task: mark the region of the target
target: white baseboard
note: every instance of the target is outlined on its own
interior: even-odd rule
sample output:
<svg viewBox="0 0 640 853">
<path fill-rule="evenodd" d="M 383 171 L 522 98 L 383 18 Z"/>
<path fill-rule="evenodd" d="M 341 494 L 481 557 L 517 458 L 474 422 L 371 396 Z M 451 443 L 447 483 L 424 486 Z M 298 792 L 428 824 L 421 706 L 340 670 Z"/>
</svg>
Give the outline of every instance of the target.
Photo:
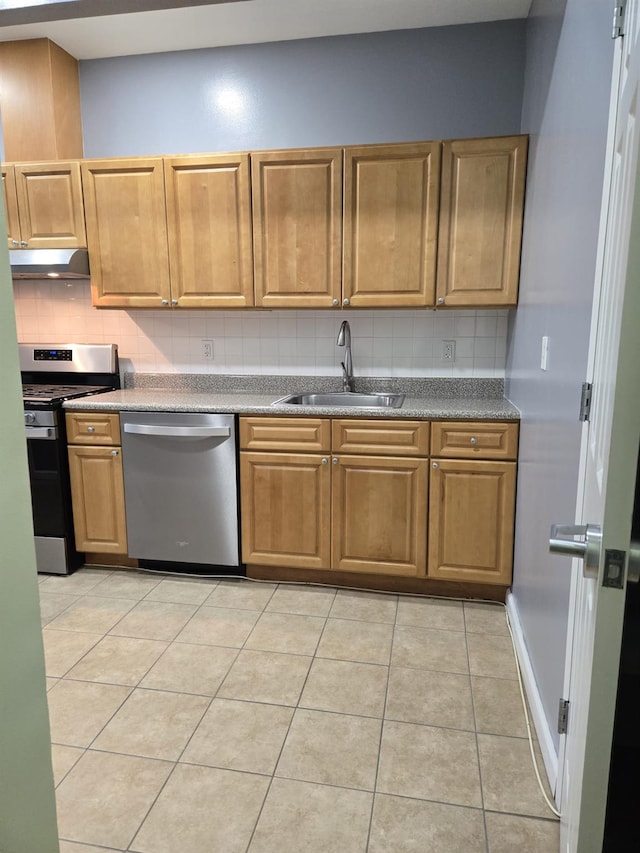
<svg viewBox="0 0 640 853">
<path fill-rule="evenodd" d="M 544 764 L 551 790 L 555 792 L 558 772 L 558 757 L 550 728 L 548 724 L 526 645 L 515 599 L 512 593 L 507 593 L 506 607 L 513 634 L 524 687 L 532 717 L 531 721 L 535 729 L 539 742 Z"/>
</svg>

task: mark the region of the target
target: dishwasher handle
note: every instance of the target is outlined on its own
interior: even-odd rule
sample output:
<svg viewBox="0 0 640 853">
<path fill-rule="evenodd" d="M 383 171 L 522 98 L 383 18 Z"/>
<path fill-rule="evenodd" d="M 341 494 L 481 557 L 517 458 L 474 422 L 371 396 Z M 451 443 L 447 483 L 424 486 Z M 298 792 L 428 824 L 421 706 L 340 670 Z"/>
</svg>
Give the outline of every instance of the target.
<svg viewBox="0 0 640 853">
<path fill-rule="evenodd" d="M 204 426 L 176 426 L 126 423 L 122 427 L 125 433 L 166 437 L 229 437 L 231 432 L 229 427 Z"/>
</svg>

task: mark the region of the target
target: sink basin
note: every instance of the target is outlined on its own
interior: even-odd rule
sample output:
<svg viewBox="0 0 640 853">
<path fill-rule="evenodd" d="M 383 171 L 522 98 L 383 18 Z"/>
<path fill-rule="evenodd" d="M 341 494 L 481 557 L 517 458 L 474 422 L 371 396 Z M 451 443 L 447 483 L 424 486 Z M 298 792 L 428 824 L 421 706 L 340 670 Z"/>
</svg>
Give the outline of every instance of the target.
<svg viewBox="0 0 640 853">
<path fill-rule="evenodd" d="M 350 392 L 334 392 L 332 393 L 312 393 L 292 394 L 276 401 L 271 405 L 291 405 L 348 407 L 365 408 L 374 407 L 401 408 L 405 395 L 392 393 L 384 394 L 370 394 Z"/>
</svg>

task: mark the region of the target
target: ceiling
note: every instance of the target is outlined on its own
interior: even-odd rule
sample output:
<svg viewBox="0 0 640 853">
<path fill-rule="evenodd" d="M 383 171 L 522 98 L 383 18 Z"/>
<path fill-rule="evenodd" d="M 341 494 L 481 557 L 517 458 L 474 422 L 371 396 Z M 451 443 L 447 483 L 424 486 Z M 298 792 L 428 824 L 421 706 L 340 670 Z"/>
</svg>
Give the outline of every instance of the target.
<svg viewBox="0 0 640 853">
<path fill-rule="evenodd" d="M 48 37 L 79 60 L 210 47 L 298 39 L 334 35 L 474 23 L 527 17 L 532 0 L 219 0 L 215 2 L 204 0 L 24 0 L 26 7 L 14 8 L 21 0 L 0 1 L 0 41 Z"/>
</svg>

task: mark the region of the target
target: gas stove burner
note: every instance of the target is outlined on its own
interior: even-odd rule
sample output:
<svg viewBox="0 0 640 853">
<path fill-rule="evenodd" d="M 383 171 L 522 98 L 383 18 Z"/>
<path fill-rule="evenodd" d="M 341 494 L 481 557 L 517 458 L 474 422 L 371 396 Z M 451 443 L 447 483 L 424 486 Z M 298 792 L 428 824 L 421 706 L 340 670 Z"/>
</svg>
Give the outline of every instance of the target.
<svg viewBox="0 0 640 853">
<path fill-rule="evenodd" d="M 112 390 L 112 388 L 108 386 L 74 385 L 36 384 L 27 384 L 23 386 L 23 402 L 37 402 L 54 403 L 66 400 L 107 391 Z"/>
</svg>

